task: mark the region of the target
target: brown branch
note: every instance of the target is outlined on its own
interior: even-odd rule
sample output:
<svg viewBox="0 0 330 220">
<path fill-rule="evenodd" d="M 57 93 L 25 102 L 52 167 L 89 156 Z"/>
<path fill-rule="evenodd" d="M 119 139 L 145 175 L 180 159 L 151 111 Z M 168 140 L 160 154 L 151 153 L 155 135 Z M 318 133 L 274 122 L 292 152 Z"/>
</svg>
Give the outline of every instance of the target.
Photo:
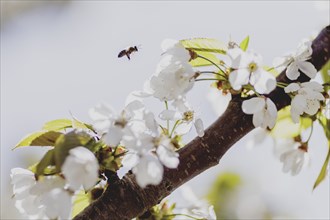
<svg viewBox="0 0 330 220">
<path fill-rule="evenodd" d="M 242 112 L 241 107 L 242 100 L 239 96 L 235 96 L 230 102 L 228 107 L 224 114 L 211 125 L 205 132 L 204 138 L 196 138 L 179 151 L 180 159 L 180 163 L 177 169 L 165 169 L 164 176 L 162 182 L 156 186 L 149 186 L 143 189 L 138 186 L 132 173 L 128 174 L 120 181 L 116 176 L 112 178 L 106 191 L 99 199 L 92 203 L 78 215 L 74 218 L 75 220 L 96 219 L 100 220 L 115 219 L 121 220 L 126 219 L 131 219 L 144 213 L 151 207 L 155 205 L 181 185 L 185 183 L 202 172 L 213 166 L 217 165 L 222 157 L 227 151 L 232 146 L 239 140 L 254 128 L 251 115 L 247 115 Z M 323 65 L 327 62 L 330 56 L 329 49 L 330 25 L 322 30 L 318 36 L 313 42 L 312 46 L 313 50 L 311 61 L 318 71 Z M 290 98 L 281 88 L 277 88 L 269 96 L 277 106 L 278 110 L 290 104 Z M 289 83 L 290 81 L 283 71 L 277 78 L 278 81 Z M 301 83 L 310 79 L 302 73 L 298 79 Z"/>
</svg>

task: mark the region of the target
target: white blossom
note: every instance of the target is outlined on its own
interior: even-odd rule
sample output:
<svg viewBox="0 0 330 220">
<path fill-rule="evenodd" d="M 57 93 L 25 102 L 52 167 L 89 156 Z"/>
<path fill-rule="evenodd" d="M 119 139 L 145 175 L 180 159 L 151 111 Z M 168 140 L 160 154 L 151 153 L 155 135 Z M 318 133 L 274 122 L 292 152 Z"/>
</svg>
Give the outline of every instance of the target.
<svg viewBox="0 0 330 220">
<path fill-rule="evenodd" d="M 154 156 L 150 154 L 147 154 L 140 157 L 139 162 L 131 171 L 135 174 L 136 180 L 140 187 L 144 188 L 145 187 L 150 184 L 153 185 L 157 185 L 161 182 L 163 175 L 163 170 L 164 172 L 163 166 L 158 159 Z"/>
<path fill-rule="evenodd" d="M 81 146 L 79 146 L 74 148 L 69 151 L 69 155 L 66 157 L 65 161 L 62 166 L 62 172 L 68 183 L 70 189 L 74 190 L 78 190 L 82 185 L 85 190 L 91 189 L 97 182 L 98 178 L 99 165 L 96 158 L 92 152 L 86 148 Z"/>
<path fill-rule="evenodd" d="M 292 83 L 288 85 L 285 89 L 286 94 L 287 93 L 292 93 L 294 96 L 292 100 L 291 101 L 291 116 L 293 120 L 295 123 L 299 123 L 299 119 L 301 114 L 306 113 L 310 115 L 315 115 L 319 109 L 320 107 L 320 101 L 326 100 L 325 99 L 321 92 L 323 91 L 323 86 L 320 84 L 316 82 L 306 82 L 300 84 L 296 83 Z"/>
<path fill-rule="evenodd" d="M 273 128 L 276 122 L 277 116 L 277 109 L 275 105 L 271 99 L 263 97 L 255 97 L 248 100 L 243 101 L 242 105 L 242 109 L 244 113 L 249 114 L 253 114 L 253 123 L 255 127 L 260 127 L 266 129 L 267 127 L 272 128 Z"/>
<path fill-rule="evenodd" d="M 181 192 L 184 203 L 182 204 L 177 204 L 176 209 L 176 213 L 186 214 L 194 217 L 200 219 L 214 220 L 217 219 L 214 211 L 214 207 L 211 205 L 205 200 L 198 198 L 189 186 L 185 185 L 181 187 L 180 188 Z M 185 218 L 187 217 L 178 215 L 173 219 L 187 219 Z"/>
<path fill-rule="evenodd" d="M 68 219 L 71 213 L 71 209 L 72 195 L 64 188 L 66 184 L 65 180 L 58 176 L 47 176 L 40 178 L 37 182 L 34 175 L 31 171 L 19 168 L 14 168 L 11 172 L 11 176 L 13 187 L 14 197 L 15 201 L 15 205 L 22 214 L 27 216 L 30 219 Z"/>
<path fill-rule="evenodd" d="M 172 59 L 176 60 L 180 60 L 184 62 L 186 62 L 190 60 L 191 58 L 189 51 L 186 49 L 184 47 L 179 41 L 171 39 L 165 39 L 161 44 L 161 46 L 162 50 L 165 55 L 170 55 Z"/>
<path fill-rule="evenodd" d="M 176 134 L 182 135 L 188 133 L 191 129 L 193 124 L 199 137 L 205 136 L 204 135 L 204 130 L 203 121 L 197 116 L 195 112 L 185 100 L 183 97 L 182 99 L 178 99 L 173 102 L 173 106 L 174 106 L 176 110 L 165 110 L 160 113 L 159 117 L 163 120 L 169 120 L 176 121 L 180 120 L 178 125 L 175 129 Z"/>
<path fill-rule="evenodd" d="M 264 70 L 262 64 L 262 58 L 259 54 L 249 51 L 245 52 L 238 48 L 230 49 L 227 53 L 231 60 L 230 66 L 234 69 L 229 75 L 229 81 L 233 89 L 237 90 L 241 89 L 243 85 L 251 84 L 259 94 L 267 94 L 274 90 L 276 86 L 276 81 L 274 76 L 270 73 Z"/>
<path fill-rule="evenodd" d="M 13 186 L 13 190 L 14 198 L 17 199 L 21 199 L 27 196 L 29 193 L 30 188 L 36 184 L 36 181 L 34 173 L 29 170 L 20 168 L 13 168 L 11 171 L 10 178 L 11 176 L 11 183 Z"/>
<path fill-rule="evenodd" d="M 20 168 L 13 168 L 10 175 L 11 179 L 11 183 L 13 186 L 13 197 L 15 200 L 15 206 L 21 214 L 26 215 L 30 219 L 41 219 L 45 218 L 43 207 L 35 203 L 37 196 L 32 195 L 30 192 L 31 188 L 36 184 L 35 174 L 29 170 L 24 169 Z"/>
<path fill-rule="evenodd" d="M 143 115 L 143 120 L 133 123 L 130 127 L 125 130 L 122 143 L 129 151 L 125 156 L 122 162 L 124 167 L 131 168 L 136 177 L 137 182 L 141 187 L 145 187 L 150 184 L 155 185 L 159 184 L 163 176 L 163 165 L 169 168 L 176 168 L 179 163 L 178 154 L 175 152 L 175 148 L 168 137 L 159 132 L 159 126 L 154 117 L 153 113 L 145 111 Z"/>
<path fill-rule="evenodd" d="M 156 98 L 160 99 L 161 101 L 165 101 L 165 100 L 169 101 L 177 98 L 184 95 L 192 88 L 194 84 L 194 80 L 195 72 L 192 67 L 188 62 L 184 62 L 180 60 L 173 59 L 173 56 L 165 55 L 160 62 L 156 71 L 156 74 L 152 76 L 149 82 L 145 85 L 150 88 L 144 90 L 151 90 L 152 95 Z"/>
<path fill-rule="evenodd" d="M 280 161 L 283 162 L 283 172 L 287 173 L 289 172 L 294 176 L 298 174 L 301 170 L 304 165 L 307 164 L 309 159 L 308 158 L 307 148 L 301 147 L 297 147 L 299 148 L 289 150 L 283 153 L 280 157 Z"/>
<path fill-rule="evenodd" d="M 105 104 L 101 104 L 90 110 L 89 114 L 93 121 L 93 127 L 101 134 L 103 139 L 105 143 L 111 146 L 117 146 L 121 140 L 123 135 L 123 130 L 128 123 L 137 111 L 141 110 L 144 106 L 139 100 L 134 100 L 126 105 L 125 109 L 124 109 L 119 116 L 114 109 L 110 106 Z"/>
<path fill-rule="evenodd" d="M 43 204 L 45 208 L 45 213 L 49 219 L 61 219 L 65 220 L 70 218 L 71 213 L 72 201 L 72 195 L 70 195 L 68 191 L 67 191 L 62 188 L 55 188 L 46 193 L 42 195 L 41 202 L 42 206 Z"/>
<path fill-rule="evenodd" d="M 302 72 L 310 78 L 312 79 L 315 78 L 317 71 L 313 64 L 308 61 L 311 57 L 313 51 L 312 50 L 312 46 L 311 48 L 312 42 L 310 41 L 303 41 L 303 42 L 299 44 L 297 51 L 294 53 L 290 53 L 281 58 L 278 58 L 274 60 L 274 66 L 279 67 L 278 69 L 282 71 L 282 67 L 287 67 L 286 72 L 286 76 L 291 80 L 296 80 L 300 75 L 300 71 Z"/>
</svg>

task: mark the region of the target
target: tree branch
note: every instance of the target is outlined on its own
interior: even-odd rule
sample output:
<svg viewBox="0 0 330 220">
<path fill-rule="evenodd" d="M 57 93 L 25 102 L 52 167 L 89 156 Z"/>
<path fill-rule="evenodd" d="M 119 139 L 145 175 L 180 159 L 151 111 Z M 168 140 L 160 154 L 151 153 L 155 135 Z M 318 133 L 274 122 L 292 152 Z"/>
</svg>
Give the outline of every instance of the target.
<svg viewBox="0 0 330 220">
<path fill-rule="evenodd" d="M 179 150 L 180 163 L 177 169 L 165 169 L 163 180 L 158 186 L 149 186 L 144 189 L 140 188 L 137 184 L 132 173 L 127 174 L 123 179 L 113 178 L 109 181 L 109 185 L 103 195 L 98 199 L 92 203 L 78 215 L 74 218 L 75 220 L 96 219 L 101 220 L 116 219 L 120 220 L 127 219 L 131 219 L 144 213 L 151 207 L 155 205 L 181 185 L 211 167 L 217 165 L 224 154 L 239 140 L 254 128 L 252 121 L 252 116 L 244 114 L 241 109 L 241 104 L 243 99 L 238 96 L 234 96 L 230 102 L 227 109 L 222 116 L 215 121 L 205 132 L 204 138 L 198 137 Z M 325 27 L 313 42 L 312 46 L 313 50 L 311 61 L 318 71 L 325 63 L 329 60 L 330 54 L 329 50 L 330 30 L 330 26 Z M 269 96 L 276 105 L 278 110 L 290 104 L 290 98 L 282 88 L 276 88 Z M 292 82 L 286 76 L 284 71 L 277 77 L 277 81 L 288 83 Z M 304 82 L 310 79 L 302 73 L 297 81 Z"/>
</svg>

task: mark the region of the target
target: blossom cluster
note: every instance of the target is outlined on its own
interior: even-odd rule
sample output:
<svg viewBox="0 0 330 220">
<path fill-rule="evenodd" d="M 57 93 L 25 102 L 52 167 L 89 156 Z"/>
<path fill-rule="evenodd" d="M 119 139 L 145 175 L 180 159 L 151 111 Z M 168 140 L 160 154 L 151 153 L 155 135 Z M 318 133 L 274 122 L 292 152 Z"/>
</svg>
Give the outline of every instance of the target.
<svg viewBox="0 0 330 220">
<path fill-rule="evenodd" d="M 52 132 L 63 138 L 61 141 L 55 140 L 52 148 L 37 166 L 37 171 L 16 168 L 12 169 L 11 176 L 16 207 L 30 218 L 67 219 L 71 217 L 71 208 L 74 196 L 83 189 L 88 194 L 102 181 L 106 181 L 110 172 L 114 172 L 121 176 L 131 170 L 135 177 L 137 184 L 143 188 L 149 185 L 157 185 L 162 181 L 165 168 L 174 169 L 178 167 L 180 163 L 179 155 L 176 151 L 182 146 L 181 140 L 183 135 L 187 134 L 194 127 L 198 136 L 203 138 L 204 134 L 203 121 L 189 103 L 187 95 L 198 81 L 211 80 L 216 82 L 216 87 L 224 93 L 230 93 L 234 95 L 240 95 L 243 100 L 241 108 L 244 113 L 252 116 L 252 122 L 254 126 L 269 130 L 273 129 L 278 119 L 278 110 L 270 95 L 277 86 L 281 88 L 291 97 L 291 105 L 290 114 L 294 123 L 299 123 L 302 117 L 314 118 L 329 101 L 329 96 L 325 95 L 323 85 L 315 81 L 311 81 L 303 83 L 296 81 L 302 73 L 312 79 L 316 77 L 316 69 L 310 61 L 312 53 L 311 41 L 305 41 L 299 46 L 297 51 L 275 61 L 273 69 L 285 70 L 285 74 L 291 83 L 277 82 L 273 73 L 263 65 L 261 55 L 253 51 L 231 44 L 224 54 L 225 58 L 217 63 L 191 49 L 184 46 L 180 41 L 172 40 L 165 40 L 162 44 L 162 55 L 155 72 L 145 83 L 142 91 L 134 91 L 128 96 L 125 106 L 119 113 L 107 104 L 100 104 L 89 110 L 89 115 L 93 122 L 89 125 L 75 120 L 71 123 L 62 126 L 63 121 L 56 125 Z M 298 174 L 307 160 L 308 144 L 309 138 L 304 143 L 299 137 L 284 144 L 286 150 L 281 154 L 280 159 L 284 165 L 283 172 L 290 172 L 294 175 Z M 203 212 L 198 209 L 189 209 L 181 210 L 184 214 L 208 219 L 216 218 L 211 209 L 206 209 L 203 205 Z M 145 99 L 151 97 L 159 101 L 166 107 L 157 114 L 152 113 L 145 104 Z M 217 71 L 204 71 L 196 69 L 190 62 L 197 59 L 203 59 L 215 67 Z M 65 128 L 73 128 L 73 135 L 66 132 Z M 212 74 L 214 78 L 202 78 L 207 74 Z M 81 137 L 79 131 L 81 129 L 85 131 Z M 66 135 L 70 136 L 69 140 L 65 141 Z"/>
<path fill-rule="evenodd" d="M 16 202 L 15 205 L 22 214 L 26 214 L 31 219 L 69 219 L 71 215 L 72 200 L 75 193 L 82 188 L 87 191 L 94 187 L 98 180 L 98 173 L 99 165 L 93 153 L 84 147 L 80 146 L 72 149 L 66 159 L 62 167 L 62 173 L 64 177 L 53 175 L 46 176 L 37 179 L 34 173 L 29 170 L 20 168 L 15 168 L 11 170 L 11 175 L 14 197 Z"/>
</svg>

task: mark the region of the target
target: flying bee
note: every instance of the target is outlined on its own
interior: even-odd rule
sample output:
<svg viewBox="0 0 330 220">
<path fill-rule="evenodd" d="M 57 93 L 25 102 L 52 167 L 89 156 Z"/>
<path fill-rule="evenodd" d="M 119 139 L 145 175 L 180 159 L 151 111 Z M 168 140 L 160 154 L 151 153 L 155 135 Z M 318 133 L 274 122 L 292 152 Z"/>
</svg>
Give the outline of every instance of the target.
<svg viewBox="0 0 330 220">
<path fill-rule="evenodd" d="M 140 47 L 137 46 L 131 46 L 133 47 L 129 47 L 119 52 L 118 57 L 119 58 L 120 58 L 124 56 L 128 56 L 127 57 L 130 61 L 130 55 L 134 52 L 138 52 L 138 48 Z"/>
</svg>

